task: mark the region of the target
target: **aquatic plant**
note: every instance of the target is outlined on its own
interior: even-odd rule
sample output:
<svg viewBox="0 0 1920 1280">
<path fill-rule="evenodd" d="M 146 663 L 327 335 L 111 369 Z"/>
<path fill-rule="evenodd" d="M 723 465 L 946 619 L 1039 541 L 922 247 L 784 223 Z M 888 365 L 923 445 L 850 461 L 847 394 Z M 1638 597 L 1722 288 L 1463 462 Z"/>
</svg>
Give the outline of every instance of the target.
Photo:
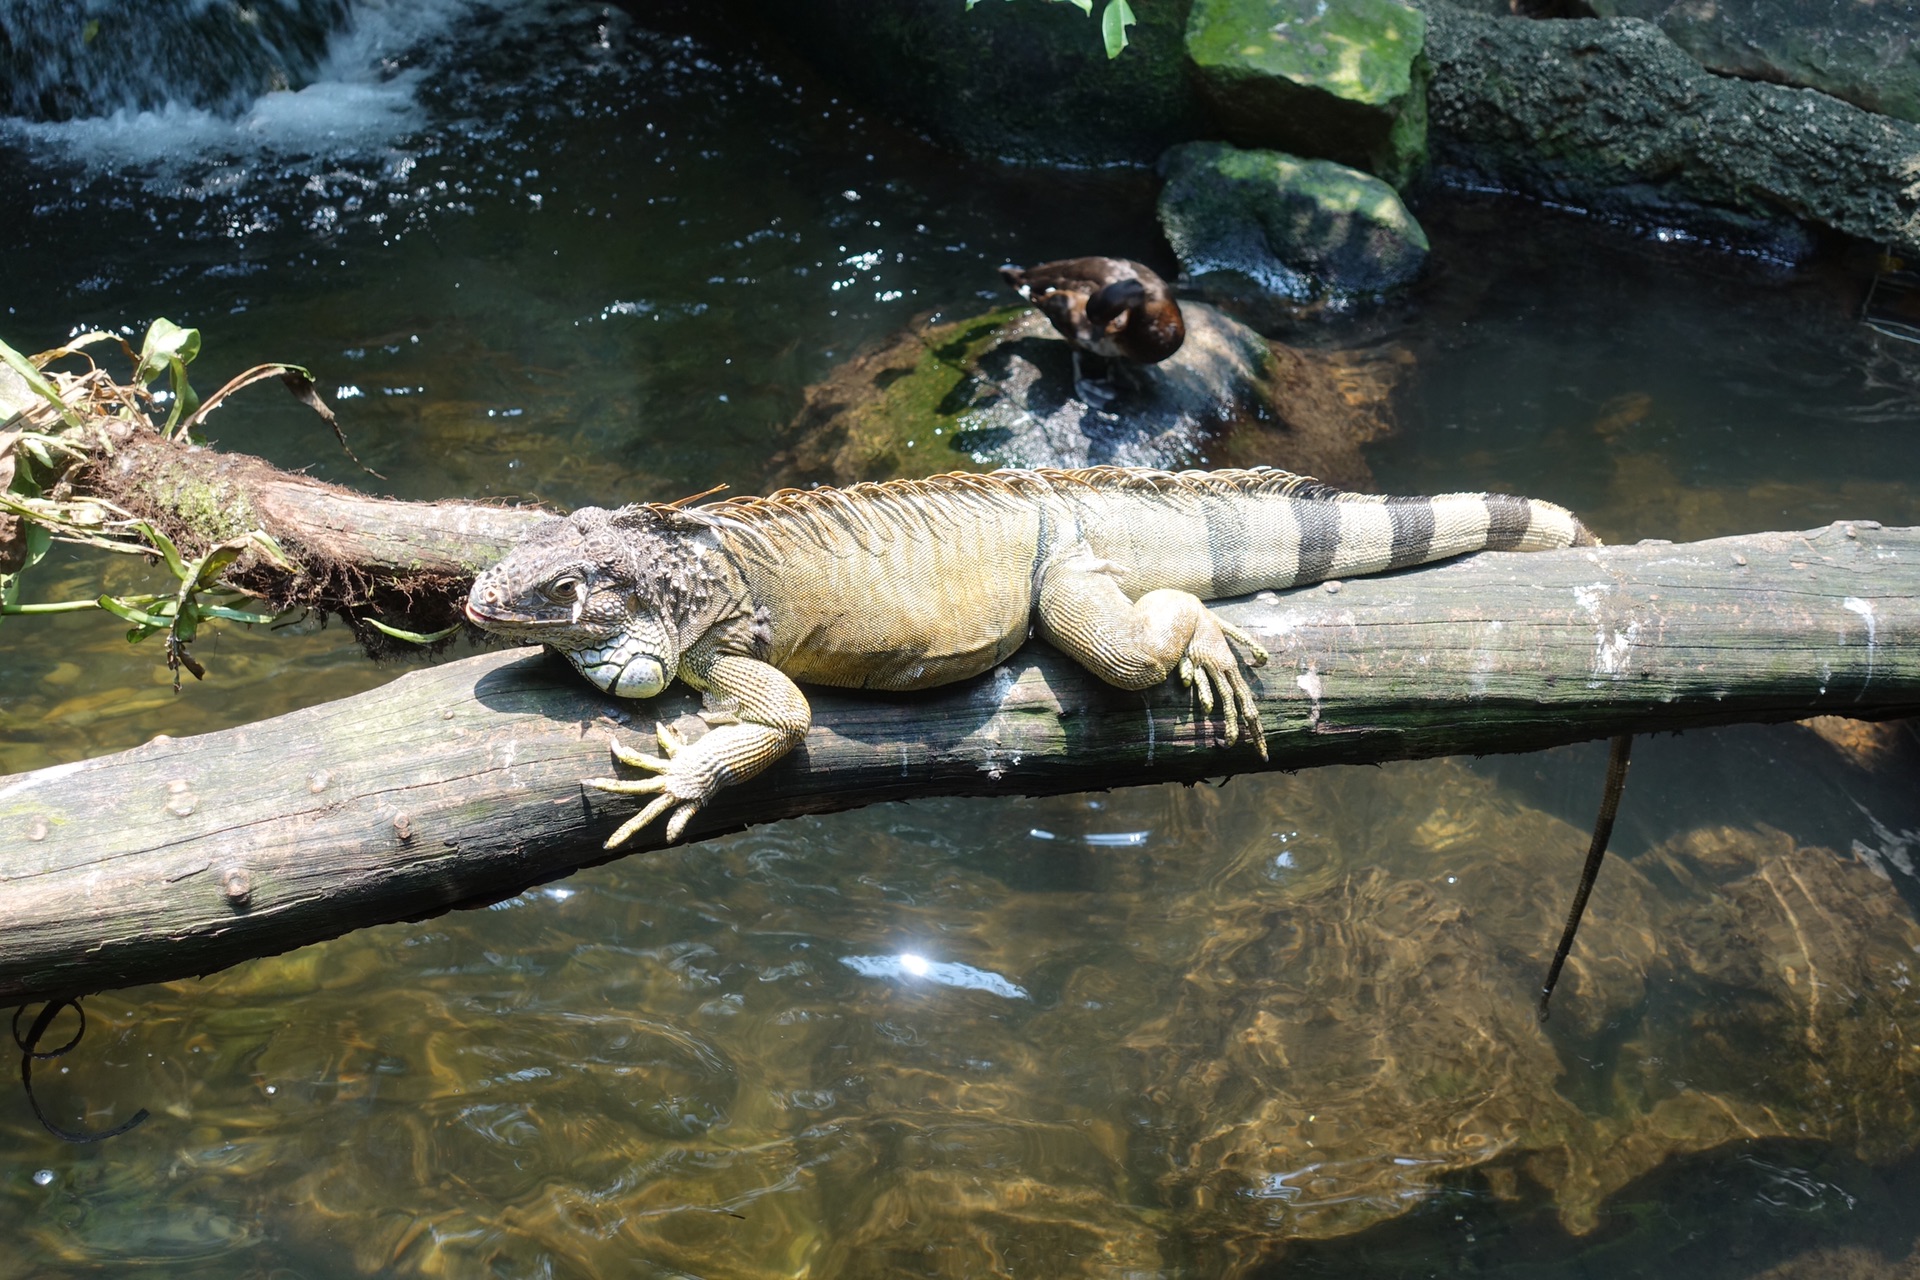
<svg viewBox="0 0 1920 1280">
<path fill-rule="evenodd" d="M 1126 47 L 1128 42 L 1126 28 L 1136 24 L 1136 18 L 1126 0 L 1108 0 L 1100 15 L 1101 35 L 1109 58 L 1116 58 Z M 1047 0 L 1051 3 L 1071 3 L 1091 18 L 1094 10 L 1093 0 Z M 966 0 L 966 10 L 971 11 L 981 0 Z"/>
<path fill-rule="evenodd" d="M 137 352 L 121 335 L 96 330 L 29 357 L 0 341 L 0 359 L 11 373 L 0 385 L 0 558 L 0 616 L 101 610 L 129 623 L 129 644 L 162 633 L 176 692 L 182 668 L 199 680 L 206 670 L 189 649 L 204 624 L 215 620 L 252 624 L 272 622 L 279 612 L 241 608 L 253 595 L 224 581 L 225 573 L 244 558 L 291 570 L 292 564 L 274 539 L 261 528 L 245 528 L 189 556 L 160 527 L 101 495 L 75 491 L 75 470 L 114 451 L 116 437 L 135 427 L 156 431 L 170 440 L 184 441 L 227 396 L 255 382 L 276 377 L 331 422 L 332 415 L 314 391 L 311 375 L 302 367 L 275 363 L 248 369 L 202 402 L 188 380 L 187 367 L 200 351 L 201 333 L 159 317 L 150 325 Z M 22 576 L 40 563 L 56 541 L 144 556 L 166 566 L 178 585 L 163 591 L 22 604 Z M 88 350 L 103 342 L 117 343 L 134 365 L 131 381 L 121 382 L 101 367 Z M 74 373 L 50 368 L 70 357 L 85 361 L 86 369 Z"/>
</svg>

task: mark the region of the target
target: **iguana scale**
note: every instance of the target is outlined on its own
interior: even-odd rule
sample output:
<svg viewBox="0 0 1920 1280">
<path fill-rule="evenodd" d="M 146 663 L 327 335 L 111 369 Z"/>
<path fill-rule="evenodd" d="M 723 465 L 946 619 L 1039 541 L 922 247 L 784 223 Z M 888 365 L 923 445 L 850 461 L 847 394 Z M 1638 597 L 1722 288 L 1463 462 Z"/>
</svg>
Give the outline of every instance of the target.
<svg viewBox="0 0 1920 1280">
<path fill-rule="evenodd" d="M 708 505 L 642 504 L 611 511 L 588 507 L 539 527 L 473 583 L 466 614 L 480 628 L 558 649 L 597 687 L 623 697 L 650 698 L 677 677 L 702 692 L 712 731 L 688 744 L 660 725 L 661 758 L 612 744 L 615 757 L 651 776 L 587 781 L 605 791 L 654 797 L 606 842 L 612 848 L 664 813 L 670 840 L 720 787 L 755 776 L 794 747 L 810 727 L 810 706 L 795 682 L 887 691 L 920 689 L 972 677 L 1007 659 L 1034 631 L 1113 686 L 1142 690 L 1178 673 L 1210 716 L 1218 703 L 1229 743 L 1246 731 L 1266 755 L 1256 700 L 1228 641 L 1239 643 L 1255 666 L 1268 656 L 1250 636 L 1208 611 L 1200 601 L 1416 565 L 1477 550 L 1543 550 L 1597 542 L 1570 512 L 1551 503 L 1497 494 L 1385 497 L 1340 492 L 1309 478 L 1271 469 L 1178 472 L 1102 467 L 967 473 L 722 500 Z"/>
</svg>

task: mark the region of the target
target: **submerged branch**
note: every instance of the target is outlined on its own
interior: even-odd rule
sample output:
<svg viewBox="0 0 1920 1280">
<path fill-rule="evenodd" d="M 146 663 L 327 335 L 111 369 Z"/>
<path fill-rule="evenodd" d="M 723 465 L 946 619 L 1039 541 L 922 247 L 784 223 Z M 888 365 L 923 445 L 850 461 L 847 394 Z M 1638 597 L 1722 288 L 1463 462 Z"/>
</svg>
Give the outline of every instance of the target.
<svg viewBox="0 0 1920 1280">
<path fill-rule="evenodd" d="M 1108 688 L 1039 643 L 984 678 L 924 694 L 877 697 L 814 690 L 815 724 L 804 745 L 762 777 L 723 792 L 690 828 L 695 840 L 787 816 L 935 795 L 1044 794 L 1327 764 L 1531 749 L 1617 734 L 1837 714 L 1878 718 L 1920 712 L 1920 530 L 1856 525 L 1694 543 L 1480 556 L 1426 569 L 1221 606 L 1275 655 L 1256 677 L 1271 759 L 1221 743 L 1219 722 L 1196 721 L 1177 685 L 1134 694 Z M 633 808 L 578 781 L 608 771 L 606 731 L 644 734 L 656 714 L 693 727 L 691 696 L 676 692 L 642 705 L 601 696 L 559 662 L 522 649 L 414 672 L 379 690 L 260 723 L 0 779 L 0 1004 L 200 974 L 370 925 L 486 903 L 607 858 L 598 844 Z M 623 851 L 657 848 L 657 825 Z"/>
</svg>

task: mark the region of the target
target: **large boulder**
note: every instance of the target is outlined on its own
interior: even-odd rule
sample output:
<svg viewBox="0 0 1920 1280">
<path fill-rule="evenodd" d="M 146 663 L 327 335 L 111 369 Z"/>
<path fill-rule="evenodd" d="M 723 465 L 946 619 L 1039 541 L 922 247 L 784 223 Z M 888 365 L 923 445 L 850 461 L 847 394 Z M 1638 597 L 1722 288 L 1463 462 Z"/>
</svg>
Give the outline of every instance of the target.
<svg viewBox="0 0 1920 1280">
<path fill-rule="evenodd" d="M 1333 159 L 1402 183 L 1418 169 L 1424 157 L 1426 127 L 1423 50 L 1425 23 L 1421 13 L 1401 0 L 1347 0 L 1333 5 L 1320 0 L 1195 0 L 1187 26 L 1186 49 L 1218 118 L 1230 137 L 1244 144 Z"/>
<path fill-rule="evenodd" d="M 1371 478 L 1359 447 L 1389 430 L 1387 403 L 1403 363 L 1390 355 L 1307 352 L 1272 343 L 1204 302 L 1182 302 L 1188 337 L 1176 355 L 1156 365 L 1126 368 L 1116 375 L 1117 400 L 1099 409 L 1076 397 L 1070 350 L 1040 314 L 1011 307 L 967 320 L 920 324 L 850 359 L 826 381 L 811 387 L 768 480 L 775 485 L 833 484 L 999 467 L 1076 467 L 1109 464 L 1166 468 L 1273 465 L 1351 488 L 1366 488 Z"/>
<path fill-rule="evenodd" d="M 1250 293 L 1301 303 L 1319 301 L 1344 302 L 1397 289 L 1418 277 L 1429 251 L 1428 238 L 1389 184 L 1331 161 L 1302 159 L 1275 151 L 1240 149 L 1221 143 L 1193 143 L 1171 149 L 1160 163 L 1165 180 L 1159 202 L 1160 223 L 1190 282 L 1205 293 L 1239 299 Z"/>
<path fill-rule="evenodd" d="M 815 66 L 859 97 L 959 151 L 990 159 L 1073 163 L 1149 162 L 1169 145 L 1205 133 L 1207 116 L 1183 48 L 1189 0 L 1170 0 L 1133 6 L 1138 20 L 1119 59 L 1107 58 L 1098 25 L 1071 3 L 982 3 L 970 9 L 959 0 L 753 0 L 752 7 L 791 41 Z"/>
<path fill-rule="evenodd" d="M 1440 176 L 1465 185 L 1496 185 L 1645 225 L 1693 228 L 1711 236 L 1791 252 L 1777 237 L 1783 218 L 1794 218 L 1907 251 L 1920 251 L 1920 126 L 1871 114 L 1822 93 L 1718 76 L 1705 71 L 1655 26 L 1635 19 L 1541 21 L 1485 16 L 1439 0 L 1419 0 L 1429 19 L 1426 44 L 1433 71 L 1428 93 L 1433 161 Z"/>
<path fill-rule="evenodd" d="M 1599 16 L 1640 18 L 1653 22 L 1701 65 L 1723 74 L 1820 90 L 1876 112 L 1920 124 L 1920 5 L 1910 0 L 1827 0 L 1822 4 L 1797 0 L 1716 0 L 1708 5 L 1692 0 L 1587 0 Z"/>
</svg>

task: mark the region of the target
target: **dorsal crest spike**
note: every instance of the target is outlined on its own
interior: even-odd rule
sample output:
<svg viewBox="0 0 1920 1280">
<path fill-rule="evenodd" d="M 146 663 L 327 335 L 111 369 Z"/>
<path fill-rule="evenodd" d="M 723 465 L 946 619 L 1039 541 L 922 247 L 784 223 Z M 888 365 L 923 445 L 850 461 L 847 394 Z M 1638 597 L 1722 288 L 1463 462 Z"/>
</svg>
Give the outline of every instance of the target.
<svg viewBox="0 0 1920 1280">
<path fill-rule="evenodd" d="M 661 505 L 670 508 L 678 509 L 683 508 L 715 494 L 729 490 L 731 486 L 726 482 L 720 482 L 700 492 L 682 497 Z"/>
</svg>

